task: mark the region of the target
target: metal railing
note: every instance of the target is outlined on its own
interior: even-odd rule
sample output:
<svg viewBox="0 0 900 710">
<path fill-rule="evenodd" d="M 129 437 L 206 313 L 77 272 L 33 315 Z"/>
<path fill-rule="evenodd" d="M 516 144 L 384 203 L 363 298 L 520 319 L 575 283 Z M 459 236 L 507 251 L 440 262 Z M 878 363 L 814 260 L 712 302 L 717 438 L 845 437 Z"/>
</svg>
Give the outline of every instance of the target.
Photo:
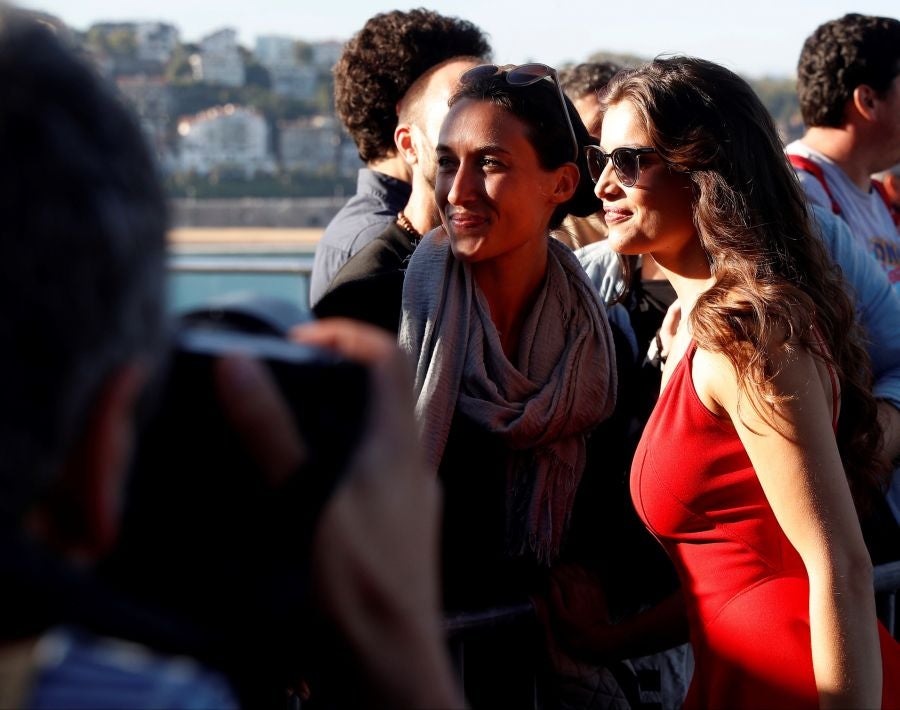
<svg viewBox="0 0 900 710">
<path fill-rule="evenodd" d="M 504 635 L 514 628 L 532 626 L 537 623 L 534 607 L 530 602 L 501 607 L 492 608 L 477 612 L 449 613 L 444 616 L 444 628 L 462 687 L 466 689 L 466 649 L 468 644 L 476 644 L 486 635 Z M 900 627 L 897 622 L 897 598 L 900 593 L 900 560 L 878 565 L 874 569 L 874 587 L 878 617 L 892 636 L 900 641 Z M 539 707 L 537 676 L 532 679 L 534 692 L 534 707 Z"/>
<path fill-rule="evenodd" d="M 897 597 L 900 590 L 900 560 L 878 565 L 874 567 L 874 584 L 876 596 L 876 608 L 879 617 L 890 634 L 895 638 L 900 639 L 900 631 L 897 624 Z"/>
<path fill-rule="evenodd" d="M 457 677 L 467 697 L 471 695 L 474 689 L 470 686 L 467 674 L 467 648 L 480 644 L 483 640 L 507 638 L 518 630 L 532 628 L 537 630 L 537 618 L 534 606 L 530 601 L 476 611 L 445 613 L 443 626 L 446 635 L 451 656 L 457 671 Z M 533 708 L 539 708 L 537 674 L 523 670 L 520 680 L 522 684 L 519 693 L 526 690 L 530 695 L 530 702 Z"/>
<path fill-rule="evenodd" d="M 186 274 L 288 274 L 308 277 L 311 273 L 313 264 L 313 256 L 258 257 L 251 255 L 235 255 L 225 256 L 174 256 L 169 259 L 168 268 L 171 273 Z"/>
</svg>

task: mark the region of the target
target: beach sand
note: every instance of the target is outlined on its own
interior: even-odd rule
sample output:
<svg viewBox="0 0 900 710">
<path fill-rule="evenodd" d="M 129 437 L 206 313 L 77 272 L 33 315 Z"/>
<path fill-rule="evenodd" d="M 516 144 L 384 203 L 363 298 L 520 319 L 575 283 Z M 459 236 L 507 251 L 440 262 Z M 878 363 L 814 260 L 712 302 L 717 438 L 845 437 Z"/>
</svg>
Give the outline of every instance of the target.
<svg viewBox="0 0 900 710">
<path fill-rule="evenodd" d="M 208 228 L 178 228 L 170 230 L 168 236 L 170 244 L 177 249 L 210 248 L 246 249 L 256 251 L 267 249 L 284 250 L 312 251 L 322 235 L 323 228 L 301 228 L 295 229 L 273 228 L 233 228 L 212 227 Z"/>
</svg>

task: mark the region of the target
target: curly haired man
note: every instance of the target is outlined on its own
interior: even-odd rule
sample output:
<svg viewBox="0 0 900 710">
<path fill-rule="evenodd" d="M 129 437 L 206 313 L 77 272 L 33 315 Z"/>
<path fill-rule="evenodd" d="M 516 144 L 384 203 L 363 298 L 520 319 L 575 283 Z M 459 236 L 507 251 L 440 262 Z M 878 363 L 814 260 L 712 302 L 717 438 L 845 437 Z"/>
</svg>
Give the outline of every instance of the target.
<svg viewBox="0 0 900 710">
<path fill-rule="evenodd" d="M 414 82 L 429 69 L 457 57 L 487 58 L 491 51 L 485 34 L 470 22 L 423 9 L 397 10 L 373 16 L 348 43 L 334 69 L 336 111 L 355 142 L 365 166 L 359 173 L 356 193 L 328 225 L 317 247 L 310 288 L 310 304 L 315 305 L 344 263 L 392 223 L 408 201 L 411 191 L 411 170 L 395 145 L 394 136 L 398 123 L 398 106 Z"/>
<path fill-rule="evenodd" d="M 871 175 L 900 162 L 900 21 L 892 18 L 848 14 L 841 18 L 824 23 L 806 40 L 798 64 L 798 91 L 802 114 L 807 130 L 803 138 L 787 146 L 787 151 L 811 202 L 832 210 L 846 221 L 855 238 L 868 247 L 887 273 L 895 289 L 900 289 L 900 236 L 889 204 L 879 183 L 873 183 Z"/>
<path fill-rule="evenodd" d="M 811 203 L 837 214 L 847 224 L 854 240 L 865 247 L 885 272 L 895 292 L 900 296 L 900 212 L 896 211 L 882 183 L 872 179 L 872 174 L 900 163 L 900 20 L 852 13 L 819 26 L 805 42 L 798 64 L 798 91 L 802 114 L 807 130 L 803 137 L 785 148 Z M 893 394 L 876 384 L 880 420 L 884 433 L 883 449 L 887 458 L 896 462 L 900 456 L 900 405 Z M 890 307 L 882 318 L 871 311 L 867 325 L 871 342 L 883 353 L 890 352 L 892 332 L 897 328 Z M 886 499 L 896 520 L 900 523 L 900 468 L 896 468 Z M 856 286 L 864 316 L 867 308 L 866 294 L 874 280 Z M 853 270 L 839 260 L 846 273 Z"/>
</svg>

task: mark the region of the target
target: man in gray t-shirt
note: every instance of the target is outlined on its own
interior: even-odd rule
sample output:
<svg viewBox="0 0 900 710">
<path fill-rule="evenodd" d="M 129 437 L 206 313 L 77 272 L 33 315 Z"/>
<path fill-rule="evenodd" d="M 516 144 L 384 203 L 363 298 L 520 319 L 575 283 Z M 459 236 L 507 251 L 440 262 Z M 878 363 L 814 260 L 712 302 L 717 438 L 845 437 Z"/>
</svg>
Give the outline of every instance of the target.
<svg viewBox="0 0 900 710">
<path fill-rule="evenodd" d="M 882 265 L 895 288 L 900 289 L 900 235 L 891 212 L 871 181 L 872 174 L 900 162 L 900 21 L 888 18 L 849 14 L 820 26 L 805 42 L 798 64 L 798 91 L 801 109 L 807 130 L 803 138 L 788 145 L 787 149 L 810 201 L 832 210 L 845 220 L 854 236 L 869 246 L 871 252 Z"/>
<path fill-rule="evenodd" d="M 855 239 L 864 244 L 883 267 L 896 292 L 900 295 L 900 238 L 891 211 L 872 183 L 871 175 L 900 162 L 900 21 L 892 18 L 848 14 L 817 28 L 804 44 L 798 64 L 798 92 L 802 114 L 807 130 L 803 138 L 788 145 L 786 149 L 810 201 L 836 213 L 846 222 Z M 895 402 L 878 393 L 879 419 L 885 432 L 884 451 L 886 458 L 896 462 L 900 456 L 900 412 Z M 889 499 L 900 522 L 900 469 L 896 469 Z"/>
<path fill-rule="evenodd" d="M 811 148 L 801 139 L 788 145 L 786 149 L 789 155 L 803 157 L 813 162 L 820 170 L 828 189 L 814 173 L 801 168 L 797 170 L 798 176 L 810 202 L 830 210 L 833 204 L 839 205 L 839 215 L 846 222 L 855 238 L 864 243 L 886 272 L 889 279 L 900 294 L 900 236 L 891 214 L 881 194 L 868 183 L 865 189 L 860 188 L 837 163 L 824 154 Z"/>
</svg>

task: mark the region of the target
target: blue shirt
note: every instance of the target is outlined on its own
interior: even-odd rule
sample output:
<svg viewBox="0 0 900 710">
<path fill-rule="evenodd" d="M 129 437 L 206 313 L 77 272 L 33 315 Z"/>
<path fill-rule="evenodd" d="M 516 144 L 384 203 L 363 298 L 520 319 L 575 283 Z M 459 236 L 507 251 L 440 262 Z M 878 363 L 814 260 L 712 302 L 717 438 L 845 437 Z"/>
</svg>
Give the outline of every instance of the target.
<svg viewBox="0 0 900 710">
<path fill-rule="evenodd" d="M 887 400 L 900 409 L 900 297 L 888 279 L 888 275 L 872 255 L 854 238 L 845 222 L 826 209 L 813 204 L 812 209 L 824 240 L 834 260 L 841 266 L 846 280 L 853 288 L 860 320 L 868 337 L 867 349 L 870 355 L 875 383 L 873 390 L 875 398 Z M 895 518 L 900 522 L 900 469 L 895 469 L 886 496 L 887 502 Z"/>
<path fill-rule="evenodd" d="M 410 184 L 379 172 L 364 168 L 359 170 L 356 194 L 346 203 L 330 222 L 316 248 L 314 263 L 311 276 L 309 302 L 313 307 L 324 294 L 342 266 L 356 253 L 376 238 L 391 222 L 395 221 L 399 212 L 407 205 L 411 192 Z"/>
<path fill-rule="evenodd" d="M 626 338 L 631 348 L 633 357 L 639 357 L 637 339 L 627 309 L 621 304 L 609 305 L 625 290 L 624 273 L 619 257 L 611 248 L 607 239 L 585 245 L 575 250 L 574 253 L 591 281 L 607 311 L 609 321 L 616 324 Z"/>
<path fill-rule="evenodd" d="M 25 706 L 36 710 L 65 708 L 124 709 L 146 709 L 167 708 L 185 710 L 215 709 L 228 710 L 238 707 L 237 699 L 223 677 L 184 657 L 169 657 L 158 655 L 135 643 L 97 637 L 87 633 L 59 627 L 50 631 L 39 639 L 34 653 L 36 666 L 30 697 L 26 698 Z"/>
<path fill-rule="evenodd" d="M 841 267 L 845 279 L 851 288 L 859 318 L 867 336 L 867 349 L 870 355 L 875 382 L 873 392 L 876 398 L 889 401 L 900 409 L 900 296 L 892 287 L 885 272 L 867 249 L 853 236 L 845 222 L 826 209 L 812 204 L 812 211 L 820 233 L 833 260 Z"/>
<path fill-rule="evenodd" d="M 886 273 L 894 288 L 900 290 L 900 235 L 881 196 L 872 188 L 860 189 L 839 166 L 826 156 L 798 140 L 788 145 L 785 149 L 787 153 L 801 156 L 813 162 L 821 169 L 831 194 L 841 210 L 841 218 L 847 225 L 853 237 L 865 246 Z M 812 174 L 803 170 L 796 170 L 798 177 L 810 203 L 821 206 L 831 212 L 831 199 L 820 181 Z"/>
</svg>

